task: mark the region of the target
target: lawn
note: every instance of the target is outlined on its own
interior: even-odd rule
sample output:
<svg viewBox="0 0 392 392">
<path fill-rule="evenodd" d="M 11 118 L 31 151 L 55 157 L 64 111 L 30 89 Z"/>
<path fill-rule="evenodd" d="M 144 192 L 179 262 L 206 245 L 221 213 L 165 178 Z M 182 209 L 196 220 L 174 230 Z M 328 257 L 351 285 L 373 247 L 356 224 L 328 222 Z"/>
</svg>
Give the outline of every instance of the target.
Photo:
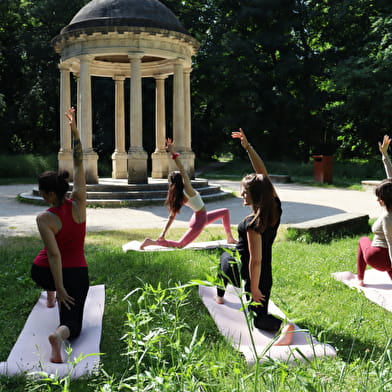
<svg viewBox="0 0 392 392">
<path fill-rule="evenodd" d="M 86 253 L 90 269 L 91 284 L 106 284 L 106 298 L 101 347 L 102 355 L 100 372 L 89 379 L 74 380 L 68 385 L 54 385 L 53 380 L 39 383 L 20 377 L 0 377 L 0 391 L 22 391 L 26 390 L 59 391 L 216 391 L 392 391 L 392 358 L 391 351 L 392 315 L 357 292 L 334 280 L 330 274 L 337 271 L 350 270 L 355 272 L 355 257 L 358 238 L 339 239 L 329 244 L 308 244 L 286 241 L 283 227 L 273 249 L 274 283 L 271 298 L 288 317 L 321 341 L 330 343 L 337 349 L 337 358 L 323 358 L 310 362 L 297 362 L 290 365 L 280 361 L 270 361 L 248 369 L 243 359 L 222 337 L 198 296 L 196 287 L 170 289 L 192 281 L 214 276 L 220 251 L 178 251 L 157 253 L 123 253 L 120 245 L 132 239 L 141 240 L 147 235 L 157 236 L 159 230 L 136 230 L 89 233 L 86 239 Z M 4 300 L 0 312 L 0 361 L 5 361 L 31 309 L 40 293 L 29 277 L 30 263 L 42 245 L 38 237 L 1 238 L 0 255 L 0 291 Z M 222 229 L 211 227 L 205 230 L 200 240 L 222 239 Z M 180 235 L 182 229 L 171 229 L 172 238 Z M 133 294 L 124 301 L 125 296 L 134 290 Z"/>
</svg>

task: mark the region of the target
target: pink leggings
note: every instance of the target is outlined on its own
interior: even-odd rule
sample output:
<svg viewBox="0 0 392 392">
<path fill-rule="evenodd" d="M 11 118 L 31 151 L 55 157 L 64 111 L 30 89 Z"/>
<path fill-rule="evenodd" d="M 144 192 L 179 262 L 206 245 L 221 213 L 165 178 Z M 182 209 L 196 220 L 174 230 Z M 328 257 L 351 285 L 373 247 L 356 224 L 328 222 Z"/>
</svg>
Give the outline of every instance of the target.
<svg viewBox="0 0 392 392">
<path fill-rule="evenodd" d="M 362 237 L 359 242 L 358 248 L 357 259 L 357 272 L 359 280 L 363 280 L 367 264 L 377 270 L 387 272 L 392 280 L 392 268 L 390 259 L 388 251 L 388 248 L 376 247 L 371 245 L 371 240 L 367 237 Z"/>
<path fill-rule="evenodd" d="M 225 232 L 228 234 L 231 232 L 230 223 L 230 218 L 229 211 L 227 208 L 223 208 L 207 212 L 204 210 L 196 212 L 193 214 L 189 223 L 189 228 L 182 238 L 178 241 L 164 240 L 160 240 L 156 243 L 161 246 L 170 247 L 182 248 L 196 239 L 200 234 L 205 226 L 219 219 L 222 219 Z"/>
</svg>

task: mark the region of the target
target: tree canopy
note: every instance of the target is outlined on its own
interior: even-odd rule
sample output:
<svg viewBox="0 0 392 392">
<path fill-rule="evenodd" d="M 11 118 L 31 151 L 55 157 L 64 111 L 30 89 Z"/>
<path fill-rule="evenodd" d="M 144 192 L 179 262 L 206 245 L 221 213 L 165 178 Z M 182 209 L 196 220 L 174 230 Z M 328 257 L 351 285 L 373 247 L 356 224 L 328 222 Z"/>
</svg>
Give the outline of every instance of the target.
<svg viewBox="0 0 392 392">
<path fill-rule="evenodd" d="M 312 154 L 334 154 L 337 158 L 366 157 L 374 153 L 383 134 L 388 132 L 392 114 L 392 76 L 390 71 L 392 63 L 391 0 L 162 0 L 177 16 L 184 26 L 201 43 L 200 52 L 195 56 L 192 76 L 192 147 L 197 155 L 211 156 L 240 148 L 231 142 L 228 131 L 240 127 L 244 128 L 255 146 L 269 158 L 307 161 Z M 0 147 L 3 152 L 13 153 L 28 152 L 40 153 L 57 152 L 59 144 L 59 86 L 58 57 L 51 45 L 51 41 L 87 1 L 75 0 L 3 0 L 0 4 L 0 128 L 3 142 Z M 102 103 L 113 98 L 115 90 L 104 88 L 104 81 L 94 81 L 95 85 L 106 93 L 95 98 L 94 108 L 95 146 L 100 152 L 112 153 L 113 148 L 113 123 Z M 151 152 L 154 142 L 146 130 L 145 148 Z M 153 90 L 147 83 L 144 88 L 147 100 L 153 96 Z M 145 116 L 147 130 L 153 127 L 153 116 Z M 153 110 L 152 103 L 146 110 Z"/>
</svg>

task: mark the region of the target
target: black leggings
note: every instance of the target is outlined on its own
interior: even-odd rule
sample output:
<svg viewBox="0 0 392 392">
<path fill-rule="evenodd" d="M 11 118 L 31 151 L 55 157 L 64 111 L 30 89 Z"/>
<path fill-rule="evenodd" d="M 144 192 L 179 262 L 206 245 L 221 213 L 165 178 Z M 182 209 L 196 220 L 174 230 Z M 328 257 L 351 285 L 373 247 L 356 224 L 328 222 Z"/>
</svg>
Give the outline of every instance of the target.
<svg viewBox="0 0 392 392">
<path fill-rule="evenodd" d="M 78 268 L 63 268 L 62 270 L 64 287 L 69 296 L 73 297 L 76 303 L 68 309 L 64 306 L 61 306 L 59 310 L 60 324 L 68 327 L 70 332 L 70 339 L 78 337 L 82 328 L 84 306 L 89 287 L 88 267 L 80 267 Z M 50 268 L 43 267 L 32 264 L 31 277 L 37 284 L 39 286 L 48 291 L 56 291 L 53 278 Z"/>
<path fill-rule="evenodd" d="M 254 321 L 255 327 L 261 329 L 269 331 L 278 331 L 283 321 L 268 313 L 268 304 L 270 296 L 272 284 L 272 272 L 270 263 L 264 263 L 260 277 L 259 288 L 265 298 L 262 302 L 262 306 L 254 306 L 250 305 L 249 307 L 256 315 Z M 241 279 L 245 280 L 245 291 L 250 294 L 250 281 L 248 268 L 248 264 L 242 261 L 241 271 L 239 265 L 239 264 L 231 254 L 224 252 L 220 258 L 220 270 L 219 277 L 223 279 L 225 288 L 229 283 L 236 287 L 241 287 Z M 225 290 L 221 288 L 217 288 L 217 295 L 223 298 Z M 247 295 L 249 300 L 249 295 Z"/>
</svg>

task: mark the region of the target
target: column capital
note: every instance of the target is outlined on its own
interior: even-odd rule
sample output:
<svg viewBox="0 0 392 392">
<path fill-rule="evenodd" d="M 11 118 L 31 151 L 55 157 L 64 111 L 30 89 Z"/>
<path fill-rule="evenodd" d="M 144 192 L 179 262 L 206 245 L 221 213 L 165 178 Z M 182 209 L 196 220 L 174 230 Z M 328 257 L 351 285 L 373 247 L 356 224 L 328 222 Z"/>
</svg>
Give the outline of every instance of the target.
<svg viewBox="0 0 392 392">
<path fill-rule="evenodd" d="M 176 65 L 182 65 L 182 67 L 185 63 L 185 58 L 181 57 L 177 57 L 177 58 L 173 60 L 173 64 Z"/>
<path fill-rule="evenodd" d="M 168 75 L 166 74 L 162 74 L 158 75 L 154 75 L 154 79 L 157 80 L 164 80 L 168 78 Z"/>
<path fill-rule="evenodd" d="M 118 81 L 124 81 L 126 78 L 126 76 L 122 75 L 114 75 L 112 78 L 113 80 Z"/>
<path fill-rule="evenodd" d="M 144 55 L 144 52 L 140 51 L 132 51 L 128 52 L 128 58 L 132 61 L 141 60 Z"/>
<path fill-rule="evenodd" d="M 70 65 L 66 63 L 60 62 L 58 65 L 59 70 L 62 71 L 70 71 Z"/>
<path fill-rule="evenodd" d="M 80 62 L 91 62 L 93 60 L 93 56 L 92 55 L 84 54 L 86 55 L 82 55 L 78 57 Z"/>
</svg>

